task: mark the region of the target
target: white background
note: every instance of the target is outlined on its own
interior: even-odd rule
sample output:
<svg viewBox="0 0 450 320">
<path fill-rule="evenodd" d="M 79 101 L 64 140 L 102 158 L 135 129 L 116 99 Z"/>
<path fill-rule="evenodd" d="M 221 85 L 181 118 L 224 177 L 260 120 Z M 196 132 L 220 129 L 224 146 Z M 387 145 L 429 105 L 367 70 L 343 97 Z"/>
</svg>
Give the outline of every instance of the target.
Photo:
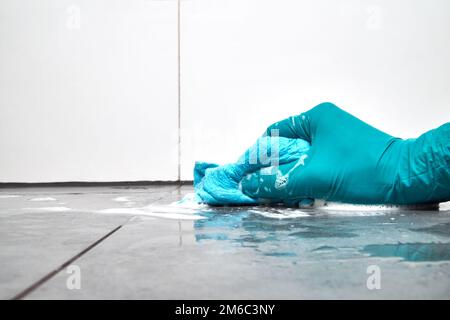
<svg viewBox="0 0 450 320">
<path fill-rule="evenodd" d="M 194 160 L 203 160 L 221 163 L 233 161 L 270 123 L 306 110 L 323 101 L 331 101 L 365 121 L 393 135 L 405 138 L 412 137 L 450 120 L 450 1 L 444 0 L 181 0 L 180 40 L 177 31 L 177 0 L 39 0 L 1 0 L 0 8 L 0 182 L 177 180 L 178 176 L 178 97 L 181 102 L 181 179 L 191 179 Z M 178 95 L 178 39 L 181 44 L 181 96 Z"/>
</svg>

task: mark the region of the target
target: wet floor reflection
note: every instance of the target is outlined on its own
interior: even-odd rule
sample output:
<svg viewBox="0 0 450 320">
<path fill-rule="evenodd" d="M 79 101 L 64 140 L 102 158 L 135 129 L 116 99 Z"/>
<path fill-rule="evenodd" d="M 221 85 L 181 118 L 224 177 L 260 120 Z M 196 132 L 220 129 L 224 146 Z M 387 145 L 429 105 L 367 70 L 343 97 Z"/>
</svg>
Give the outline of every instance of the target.
<svg viewBox="0 0 450 320">
<path fill-rule="evenodd" d="M 420 262 L 423 261 L 441 261 L 450 260 L 450 243 L 400 243 L 398 244 L 380 244 L 368 245 L 363 248 L 362 252 L 368 253 L 370 256 L 379 257 L 399 257 L 406 261 Z"/>
<path fill-rule="evenodd" d="M 194 221 L 195 236 L 196 242 L 211 241 L 224 241 L 239 247 L 252 248 L 263 256 L 282 257 L 300 257 L 304 259 L 315 259 L 325 257 L 335 259 L 354 257 L 374 256 L 379 257 L 399 257 L 406 261 L 437 261 L 450 260 L 450 245 L 441 240 L 427 241 L 430 237 L 441 236 L 446 237 L 450 236 L 450 222 L 439 223 L 430 227 L 430 220 L 423 215 L 417 214 L 406 215 L 349 216 L 311 215 L 306 217 L 278 219 L 259 214 L 253 209 L 237 207 L 235 208 L 218 208 L 197 213 L 207 218 Z M 406 243 L 394 243 L 406 239 L 414 239 Z M 405 238 L 410 234 L 415 235 L 415 238 Z M 429 216 L 431 220 L 436 216 Z"/>
<path fill-rule="evenodd" d="M 437 224 L 430 227 L 428 227 L 412 229 L 410 230 L 421 232 L 429 233 L 447 237 L 450 237 L 450 223 L 443 223 L 441 224 Z"/>
<path fill-rule="evenodd" d="M 194 222 L 195 234 L 196 240 L 200 242 L 207 240 L 228 241 L 243 247 L 250 247 L 264 255 L 278 257 L 291 257 L 299 255 L 296 245 L 303 239 L 315 239 L 348 238 L 357 237 L 357 233 L 354 232 L 353 227 L 345 224 L 342 225 L 329 219 L 313 217 L 306 219 L 277 219 L 269 218 L 256 214 L 251 211 L 239 209 L 231 209 L 233 212 L 204 212 L 200 214 L 208 219 L 198 220 Z"/>
</svg>

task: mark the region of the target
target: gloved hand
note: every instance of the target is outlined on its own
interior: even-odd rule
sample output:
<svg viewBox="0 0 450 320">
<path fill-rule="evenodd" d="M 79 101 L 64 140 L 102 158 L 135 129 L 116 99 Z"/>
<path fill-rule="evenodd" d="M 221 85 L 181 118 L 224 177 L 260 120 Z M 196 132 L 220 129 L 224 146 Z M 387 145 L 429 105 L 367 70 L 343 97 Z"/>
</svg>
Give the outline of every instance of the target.
<svg viewBox="0 0 450 320">
<path fill-rule="evenodd" d="M 309 143 L 301 139 L 292 139 L 273 137 L 268 136 L 259 138 L 255 144 L 245 151 L 236 163 L 228 164 L 220 166 L 216 164 L 203 162 L 196 162 L 194 168 L 194 188 L 197 201 L 211 205 L 242 205 L 257 204 L 261 202 L 244 194 L 240 188 L 240 184 L 244 176 L 249 173 L 254 172 L 260 169 L 269 167 L 275 163 L 279 164 L 283 164 L 295 161 L 302 157 L 309 148 Z M 270 173 L 257 171 L 264 175 Z"/>
<path fill-rule="evenodd" d="M 450 200 L 450 122 L 415 139 L 403 140 L 387 134 L 369 125 L 339 108 L 331 103 L 323 103 L 308 111 L 273 124 L 267 129 L 266 134 L 270 134 L 272 129 L 277 129 L 280 137 L 304 139 L 311 144 L 309 151 L 296 162 L 280 165 L 276 174 L 271 175 L 263 174 L 259 171 L 250 174 L 242 180 L 242 192 L 253 198 L 284 202 L 298 201 L 307 198 L 362 204 L 414 204 L 446 201 Z"/>
</svg>

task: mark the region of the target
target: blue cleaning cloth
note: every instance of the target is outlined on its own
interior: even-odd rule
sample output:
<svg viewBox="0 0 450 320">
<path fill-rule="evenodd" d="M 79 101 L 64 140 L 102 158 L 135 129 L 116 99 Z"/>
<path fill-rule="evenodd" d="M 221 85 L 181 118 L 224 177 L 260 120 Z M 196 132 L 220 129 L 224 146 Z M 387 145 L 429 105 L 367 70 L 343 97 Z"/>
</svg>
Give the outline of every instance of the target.
<svg viewBox="0 0 450 320">
<path fill-rule="evenodd" d="M 264 168 L 267 168 L 267 174 L 274 174 L 278 167 L 278 165 L 285 164 L 301 160 L 309 149 L 309 143 L 301 139 L 293 139 L 281 137 L 263 136 L 240 157 L 235 163 L 222 165 L 204 162 L 196 162 L 194 169 L 194 188 L 197 202 L 213 205 L 253 205 L 264 203 L 264 199 L 251 197 L 242 193 L 241 182 L 248 175 L 257 171 L 264 175 Z"/>
</svg>

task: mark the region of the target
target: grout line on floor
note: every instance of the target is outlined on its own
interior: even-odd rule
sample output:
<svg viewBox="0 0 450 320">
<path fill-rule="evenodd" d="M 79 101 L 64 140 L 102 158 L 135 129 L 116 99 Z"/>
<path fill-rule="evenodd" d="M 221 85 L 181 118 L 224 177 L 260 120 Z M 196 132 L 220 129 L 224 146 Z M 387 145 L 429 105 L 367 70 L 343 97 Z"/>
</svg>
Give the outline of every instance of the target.
<svg viewBox="0 0 450 320">
<path fill-rule="evenodd" d="M 129 222 L 135 219 L 137 217 L 134 216 L 118 226 L 102 237 L 74 256 L 57 268 L 50 272 L 46 275 L 10 299 L 13 300 L 19 300 L 24 298 L 30 294 L 52 278 L 61 271 L 99 244 L 105 240 L 124 226 Z M 181 194 L 182 183 L 180 183 L 167 193 L 172 194 L 176 192 L 179 194 Z M 161 196 L 150 204 L 156 203 L 161 200 L 165 198 L 165 196 Z"/>
<path fill-rule="evenodd" d="M 12 298 L 12 300 L 19 300 L 24 298 L 41 286 L 52 278 L 61 271 L 78 259 L 99 244 L 114 233 L 120 229 L 124 225 L 122 224 L 112 230 L 101 238 L 96 241 L 80 252 L 68 260 L 60 266 L 46 275 L 36 282 Z"/>
</svg>

